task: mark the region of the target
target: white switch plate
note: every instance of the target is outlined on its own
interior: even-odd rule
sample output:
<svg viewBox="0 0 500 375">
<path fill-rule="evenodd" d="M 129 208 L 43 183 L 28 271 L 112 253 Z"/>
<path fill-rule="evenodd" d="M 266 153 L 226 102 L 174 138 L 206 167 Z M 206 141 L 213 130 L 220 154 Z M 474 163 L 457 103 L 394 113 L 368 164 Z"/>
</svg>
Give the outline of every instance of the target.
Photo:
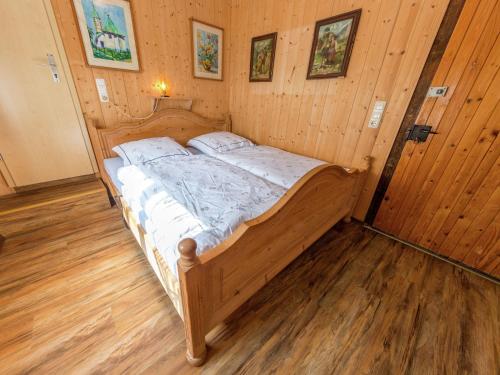
<svg viewBox="0 0 500 375">
<path fill-rule="evenodd" d="M 430 87 L 427 93 L 427 97 L 443 97 L 445 96 L 448 89 L 448 87 L 446 86 L 432 86 L 434 87 Z"/>
<path fill-rule="evenodd" d="M 96 80 L 96 85 L 100 99 L 101 102 L 109 102 L 109 98 L 105 81 L 104 79 L 99 78 L 97 79 Z"/>
<path fill-rule="evenodd" d="M 380 124 L 385 108 L 386 104 L 386 101 L 376 101 L 374 105 L 374 106 L 371 117 L 369 121 L 368 126 L 370 128 L 378 128 Z"/>
</svg>

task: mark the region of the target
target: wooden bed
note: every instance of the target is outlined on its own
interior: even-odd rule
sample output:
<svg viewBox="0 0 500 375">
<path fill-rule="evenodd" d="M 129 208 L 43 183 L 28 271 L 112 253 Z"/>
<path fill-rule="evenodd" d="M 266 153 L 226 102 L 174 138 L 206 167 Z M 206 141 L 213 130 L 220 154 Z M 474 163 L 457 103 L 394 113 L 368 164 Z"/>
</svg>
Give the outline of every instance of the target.
<svg viewBox="0 0 500 375">
<path fill-rule="evenodd" d="M 102 166 L 102 159 L 116 156 L 112 150 L 114 146 L 128 141 L 157 136 L 170 136 L 185 145 L 191 137 L 218 130 L 232 130 L 229 116 L 224 120 L 209 120 L 188 110 L 178 109 L 168 109 L 157 113 L 149 119 L 141 122 L 103 129 L 90 126 L 96 154 L 100 163 L 102 176 L 122 209 L 124 217 L 177 310 L 184 321 L 187 347 L 187 360 L 191 365 L 198 366 L 204 363 L 206 356 L 205 335 L 225 319 L 336 223 L 343 219 L 349 221 L 367 172 L 356 170 L 347 171 L 343 168 L 333 165 L 322 165 L 312 170 L 304 176 L 269 210 L 255 219 L 245 222 L 225 241 L 200 255 L 196 255 L 196 241 L 187 237 L 179 243 L 178 279 L 174 276 L 140 224 L 136 222 L 130 210 Z"/>
</svg>

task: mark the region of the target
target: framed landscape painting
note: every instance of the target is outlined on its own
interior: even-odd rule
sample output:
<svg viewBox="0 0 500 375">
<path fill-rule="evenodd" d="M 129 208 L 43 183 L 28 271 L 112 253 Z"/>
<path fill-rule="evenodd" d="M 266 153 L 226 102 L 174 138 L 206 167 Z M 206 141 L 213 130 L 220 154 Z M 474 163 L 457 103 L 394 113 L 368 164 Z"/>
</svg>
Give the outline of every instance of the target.
<svg viewBox="0 0 500 375">
<path fill-rule="evenodd" d="M 346 75 L 347 70 L 361 14 L 361 9 L 353 11 L 316 22 L 316 24 L 310 58 L 307 79 L 332 78 Z"/>
<path fill-rule="evenodd" d="M 223 50 L 223 29 L 215 26 L 204 23 L 191 18 L 192 28 L 193 65 L 193 74 L 195 78 L 222 80 L 222 66 L 223 58 L 222 54 Z"/>
<path fill-rule="evenodd" d="M 136 71 L 140 70 L 130 5 L 129 1 L 121 0 L 73 0 L 73 4 L 76 18 L 79 26 L 81 39 L 85 52 L 88 65 L 92 66 Z"/>
<path fill-rule="evenodd" d="M 267 82 L 272 81 L 275 53 L 277 38 L 277 32 L 252 38 L 251 47 L 249 82 Z"/>
</svg>

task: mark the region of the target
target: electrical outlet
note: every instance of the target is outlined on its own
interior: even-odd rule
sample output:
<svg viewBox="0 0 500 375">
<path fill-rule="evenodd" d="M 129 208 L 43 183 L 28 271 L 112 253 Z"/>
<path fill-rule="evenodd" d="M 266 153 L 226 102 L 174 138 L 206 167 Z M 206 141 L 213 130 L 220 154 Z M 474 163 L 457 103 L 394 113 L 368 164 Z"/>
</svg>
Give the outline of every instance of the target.
<svg viewBox="0 0 500 375">
<path fill-rule="evenodd" d="M 374 129 L 379 127 L 386 105 L 386 101 L 376 101 L 374 105 L 374 107 L 368 125 L 369 128 L 374 128 Z"/>
<path fill-rule="evenodd" d="M 99 96 L 101 102 L 109 102 L 109 98 L 105 81 L 104 79 L 99 78 L 97 79 L 96 80 L 96 85 Z"/>
<path fill-rule="evenodd" d="M 436 86 L 434 87 L 430 87 L 427 93 L 427 97 L 443 97 L 445 96 L 448 89 L 448 87 L 446 86 Z"/>
</svg>

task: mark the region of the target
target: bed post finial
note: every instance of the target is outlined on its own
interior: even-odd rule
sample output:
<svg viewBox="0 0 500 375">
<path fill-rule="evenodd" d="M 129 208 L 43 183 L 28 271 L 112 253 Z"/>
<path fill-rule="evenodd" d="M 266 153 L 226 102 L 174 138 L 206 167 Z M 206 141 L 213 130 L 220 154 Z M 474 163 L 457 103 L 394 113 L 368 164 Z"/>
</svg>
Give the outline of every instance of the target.
<svg viewBox="0 0 500 375">
<path fill-rule="evenodd" d="M 225 126 L 225 130 L 229 132 L 232 132 L 232 122 L 230 113 L 226 113 L 225 116 L 224 120 Z"/>
<path fill-rule="evenodd" d="M 196 250 L 197 246 L 196 241 L 191 238 L 186 238 L 181 240 L 178 245 L 178 249 L 180 253 L 179 264 L 185 272 L 200 262 L 196 254 Z"/>
</svg>

